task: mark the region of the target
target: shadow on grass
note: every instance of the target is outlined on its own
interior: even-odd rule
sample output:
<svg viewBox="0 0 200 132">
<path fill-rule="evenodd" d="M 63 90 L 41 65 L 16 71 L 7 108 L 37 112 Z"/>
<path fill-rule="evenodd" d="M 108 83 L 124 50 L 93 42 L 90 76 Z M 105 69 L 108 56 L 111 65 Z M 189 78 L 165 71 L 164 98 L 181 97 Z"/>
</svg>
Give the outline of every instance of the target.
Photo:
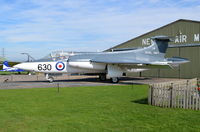
<svg viewBox="0 0 200 132">
<path fill-rule="evenodd" d="M 142 98 L 144 99 L 134 100 L 130 102 L 141 104 L 148 104 L 148 98 Z"/>
</svg>

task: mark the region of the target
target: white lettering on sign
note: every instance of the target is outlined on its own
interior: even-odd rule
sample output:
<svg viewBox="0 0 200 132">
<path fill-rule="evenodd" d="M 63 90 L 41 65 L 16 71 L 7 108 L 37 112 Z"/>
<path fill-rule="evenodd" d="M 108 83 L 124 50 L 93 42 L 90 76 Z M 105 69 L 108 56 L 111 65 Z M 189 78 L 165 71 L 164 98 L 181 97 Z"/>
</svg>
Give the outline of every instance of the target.
<svg viewBox="0 0 200 132">
<path fill-rule="evenodd" d="M 146 39 L 142 39 L 142 45 L 151 45 L 153 42 L 154 41 L 150 38 L 144 38 Z"/>
<path fill-rule="evenodd" d="M 182 42 L 187 42 L 187 36 L 186 35 L 182 35 Z"/>
<path fill-rule="evenodd" d="M 180 36 L 176 36 L 175 39 L 175 43 L 182 43 L 187 42 L 187 35 L 178 35 Z"/>
<path fill-rule="evenodd" d="M 180 31 L 180 34 L 176 36 L 175 35 L 174 43 L 187 43 L 188 40 L 188 36 L 184 34 L 183 35 Z M 145 38 L 143 39 L 142 40 L 142 45 L 147 46 L 152 45 L 150 44 L 154 43 L 152 39 L 150 38 Z M 193 39 L 194 42 L 200 42 L 200 33 L 197 33 L 193 35 L 194 37 L 193 38 L 189 38 L 191 40 Z M 191 43 L 193 42 L 189 42 Z"/>
<path fill-rule="evenodd" d="M 179 37 L 177 35 L 175 38 L 175 43 L 179 43 Z"/>
<path fill-rule="evenodd" d="M 151 43 L 150 42 L 150 38 L 147 38 L 142 40 L 142 45 L 150 45 Z"/>
<path fill-rule="evenodd" d="M 194 34 L 194 42 L 196 42 L 200 40 L 199 34 Z"/>
</svg>

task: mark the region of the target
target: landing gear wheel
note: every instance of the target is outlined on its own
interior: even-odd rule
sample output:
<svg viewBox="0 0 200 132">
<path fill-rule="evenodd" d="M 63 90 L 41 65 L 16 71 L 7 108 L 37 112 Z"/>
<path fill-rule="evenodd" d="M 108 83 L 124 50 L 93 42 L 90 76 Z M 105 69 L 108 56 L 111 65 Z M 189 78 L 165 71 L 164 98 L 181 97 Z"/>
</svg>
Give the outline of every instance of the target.
<svg viewBox="0 0 200 132">
<path fill-rule="evenodd" d="M 54 80 L 54 78 L 53 77 L 49 77 L 48 80 L 51 84 Z"/>
<path fill-rule="evenodd" d="M 101 81 L 105 81 L 106 79 L 106 75 L 99 75 L 100 82 Z"/>
<path fill-rule="evenodd" d="M 115 77 L 113 77 L 112 79 L 111 77 L 111 82 L 114 83 L 118 83 L 119 82 L 119 78 Z"/>
<path fill-rule="evenodd" d="M 54 80 L 55 79 L 51 76 L 48 75 L 50 74 L 45 73 L 45 77 L 47 81 L 48 80 L 51 84 Z"/>
</svg>

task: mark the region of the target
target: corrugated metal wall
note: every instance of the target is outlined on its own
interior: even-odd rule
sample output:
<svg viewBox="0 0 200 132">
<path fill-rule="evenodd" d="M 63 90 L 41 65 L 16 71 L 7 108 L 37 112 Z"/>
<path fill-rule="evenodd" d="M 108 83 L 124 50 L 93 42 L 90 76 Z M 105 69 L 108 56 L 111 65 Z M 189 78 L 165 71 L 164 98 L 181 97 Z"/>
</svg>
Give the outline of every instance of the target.
<svg viewBox="0 0 200 132">
<path fill-rule="evenodd" d="M 188 47 L 186 48 L 181 48 L 181 57 L 184 57 L 189 59 L 190 61 L 190 63 L 184 64 L 180 66 L 180 72 L 181 78 L 187 78 L 200 77 L 200 59 L 199 61 L 200 57 L 200 47 Z"/>
<path fill-rule="evenodd" d="M 168 77 L 179 78 L 180 74 L 179 73 L 179 67 L 175 69 L 161 69 L 160 73 L 160 77 Z M 180 48 L 169 48 L 167 51 L 166 57 L 169 58 L 175 56 L 179 56 L 180 52 Z"/>
<path fill-rule="evenodd" d="M 169 48 L 167 52 L 167 56 L 166 57 L 180 56 L 184 58 L 188 58 L 190 61 L 189 63 L 183 64 L 178 67 L 174 69 L 156 69 L 148 71 L 142 72 L 142 76 L 147 77 L 164 77 L 181 78 L 191 78 L 200 77 L 200 47 L 183 47 L 181 48 Z"/>
<path fill-rule="evenodd" d="M 123 48 L 142 47 L 147 46 L 149 45 L 144 45 L 143 41 L 150 37 L 160 35 L 165 35 L 169 36 L 178 37 L 175 44 L 175 42 L 171 42 L 170 44 L 180 45 L 189 44 L 200 44 L 200 42 L 198 41 L 194 41 L 194 35 L 196 34 L 200 34 L 200 22 L 185 20 L 180 20 L 178 21 L 177 21 L 167 25 L 148 33 L 131 40 L 124 43 L 116 46 L 112 48 Z M 190 62 L 186 64 L 183 64 L 179 67 L 175 69 L 154 69 L 149 71 L 145 71 L 140 74 L 133 74 L 133 76 L 137 76 L 141 75 L 145 77 L 163 77 L 184 78 L 189 78 L 200 77 L 200 47 L 196 46 L 197 47 L 190 47 L 168 48 L 166 56 L 167 57 L 179 56 L 185 58 L 189 58 Z M 186 40 L 188 41 L 182 41 L 184 40 L 180 37 L 184 35 L 186 35 Z"/>
</svg>

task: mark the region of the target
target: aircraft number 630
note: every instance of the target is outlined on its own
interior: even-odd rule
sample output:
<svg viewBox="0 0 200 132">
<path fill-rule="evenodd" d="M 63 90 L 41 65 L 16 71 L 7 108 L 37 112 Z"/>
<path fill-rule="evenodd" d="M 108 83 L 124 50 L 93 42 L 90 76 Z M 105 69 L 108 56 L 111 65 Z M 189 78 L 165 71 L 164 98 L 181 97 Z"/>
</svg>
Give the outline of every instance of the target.
<svg viewBox="0 0 200 132">
<path fill-rule="evenodd" d="M 38 70 L 41 71 L 50 71 L 52 68 L 51 64 L 38 64 Z"/>
</svg>

